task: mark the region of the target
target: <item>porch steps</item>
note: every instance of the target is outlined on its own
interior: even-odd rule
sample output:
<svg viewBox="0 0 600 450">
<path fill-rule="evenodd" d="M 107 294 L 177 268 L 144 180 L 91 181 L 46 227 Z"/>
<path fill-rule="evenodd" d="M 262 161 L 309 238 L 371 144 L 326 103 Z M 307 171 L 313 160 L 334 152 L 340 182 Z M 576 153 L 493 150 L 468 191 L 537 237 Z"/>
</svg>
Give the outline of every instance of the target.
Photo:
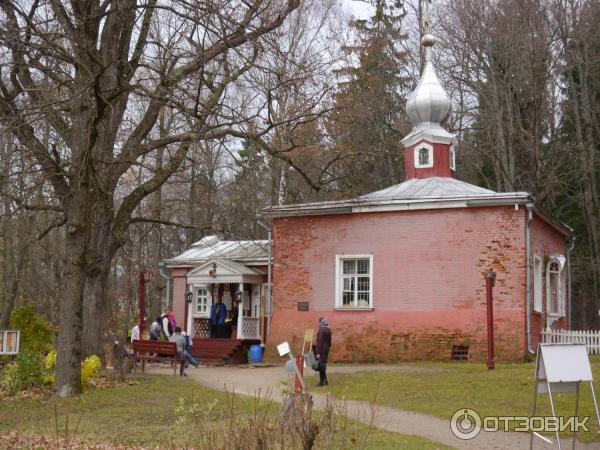
<svg viewBox="0 0 600 450">
<path fill-rule="evenodd" d="M 243 341 L 235 339 L 213 339 L 193 338 L 192 355 L 200 360 L 200 364 L 238 364 L 244 361 L 244 345 Z"/>
</svg>

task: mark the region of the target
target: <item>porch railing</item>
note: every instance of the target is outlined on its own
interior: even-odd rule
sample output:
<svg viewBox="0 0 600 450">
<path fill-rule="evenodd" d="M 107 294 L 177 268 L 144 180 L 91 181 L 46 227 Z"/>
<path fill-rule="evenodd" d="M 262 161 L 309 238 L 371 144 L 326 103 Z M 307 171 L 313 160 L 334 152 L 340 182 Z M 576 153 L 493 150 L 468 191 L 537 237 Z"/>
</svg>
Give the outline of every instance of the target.
<svg viewBox="0 0 600 450">
<path fill-rule="evenodd" d="M 238 339 L 260 339 L 260 318 L 250 317 L 240 317 L 238 328 Z"/>
<path fill-rule="evenodd" d="M 596 330 L 590 331 L 560 330 L 553 330 L 547 329 L 542 332 L 542 343 L 557 343 L 580 344 L 584 344 L 589 354 L 600 354 L 600 331 Z"/>
<path fill-rule="evenodd" d="M 206 318 L 193 318 L 193 324 L 194 332 L 193 336 L 197 338 L 201 338 L 205 339 L 210 338 L 210 319 Z"/>
</svg>

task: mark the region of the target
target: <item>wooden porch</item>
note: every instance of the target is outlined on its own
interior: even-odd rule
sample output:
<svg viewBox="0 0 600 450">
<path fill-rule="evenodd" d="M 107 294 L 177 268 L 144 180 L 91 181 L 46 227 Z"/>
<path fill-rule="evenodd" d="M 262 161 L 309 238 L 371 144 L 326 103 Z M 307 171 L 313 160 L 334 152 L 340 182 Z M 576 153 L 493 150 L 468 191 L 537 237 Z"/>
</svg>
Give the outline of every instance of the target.
<svg viewBox="0 0 600 450">
<path fill-rule="evenodd" d="M 228 322 L 221 327 L 225 328 L 225 334 L 229 339 L 238 340 L 261 340 L 261 333 L 266 323 L 266 318 L 256 317 L 246 317 L 240 314 L 236 323 Z M 211 323 L 209 318 L 202 318 L 194 317 L 192 323 L 191 336 L 195 339 L 210 339 L 215 337 L 211 334 Z M 263 322 L 261 328 L 261 321 Z"/>
<path fill-rule="evenodd" d="M 234 327 L 232 322 L 228 322 L 224 325 L 226 338 L 217 338 L 211 337 L 211 332 L 210 319 L 206 318 L 193 318 L 192 351 L 192 355 L 198 358 L 202 364 L 242 364 L 248 362 L 246 353 L 250 346 L 261 342 L 261 318 L 247 317 L 240 315 L 238 318 L 237 325 Z"/>
<path fill-rule="evenodd" d="M 204 364 L 237 364 L 247 362 L 246 352 L 251 345 L 259 343 L 265 339 L 269 314 L 266 278 L 262 271 L 230 260 L 215 259 L 206 262 L 187 274 L 188 289 L 192 294 L 186 306 L 185 327 L 192 339 L 192 354 Z M 213 327 L 211 321 L 212 308 L 215 303 L 223 304 L 228 312 L 224 323 Z"/>
<path fill-rule="evenodd" d="M 247 358 L 246 353 L 250 346 L 255 344 L 259 344 L 261 340 L 218 339 L 220 338 L 193 338 L 192 355 L 198 359 L 201 364 L 210 364 L 214 365 L 225 364 L 242 364 L 247 362 Z"/>
</svg>

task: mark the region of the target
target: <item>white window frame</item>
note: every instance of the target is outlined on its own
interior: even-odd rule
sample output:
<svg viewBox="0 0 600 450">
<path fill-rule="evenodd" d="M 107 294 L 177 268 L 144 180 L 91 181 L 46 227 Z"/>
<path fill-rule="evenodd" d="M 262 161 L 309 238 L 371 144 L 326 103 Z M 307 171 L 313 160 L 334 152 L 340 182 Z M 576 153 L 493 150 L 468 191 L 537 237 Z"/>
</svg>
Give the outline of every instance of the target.
<svg viewBox="0 0 600 450">
<path fill-rule="evenodd" d="M 208 286 L 195 286 L 194 289 L 194 302 L 193 316 L 198 317 L 210 317 L 212 302 L 211 294 L 210 290 Z M 206 296 L 201 296 L 206 298 L 206 312 L 198 311 L 200 296 L 200 290 L 206 290 Z"/>
<path fill-rule="evenodd" d="M 421 143 L 414 148 L 414 162 L 415 168 L 429 168 L 433 167 L 433 146 L 425 143 Z M 421 149 L 428 149 L 428 154 L 429 164 L 420 164 L 419 158 L 419 154 Z"/>
<path fill-rule="evenodd" d="M 565 313 L 565 294 L 563 286 L 564 266 L 559 257 L 551 256 L 546 266 L 546 301 L 547 315 L 553 317 L 564 317 Z M 557 278 L 557 310 L 555 311 L 551 308 L 552 304 L 551 274 L 556 274 Z M 554 270 L 550 270 L 554 262 L 559 267 L 558 271 Z"/>
<path fill-rule="evenodd" d="M 534 312 L 543 313 L 543 293 L 542 289 L 543 271 L 543 261 L 541 257 L 537 255 L 534 255 L 534 268 L 533 272 L 534 280 L 533 287 L 534 285 Z"/>
<path fill-rule="evenodd" d="M 455 146 L 456 145 L 452 144 L 450 146 L 450 152 L 449 156 L 450 162 L 449 162 L 451 170 L 456 171 L 456 151 Z"/>
<path fill-rule="evenodd" d="M 341 255 L 336 255 L 335 262 L 335 308 L 342 310 L 372 310 L 374 307 L 374 299 L 373 295 L 374 291 L 373 286 L 373 274 L 374 270 L 373 261 L 373 254 L 343 254 Z M 355 305 L 349 306 L 343 305 L 342 297 L 343 287 L 342 267 L 343 261 L 354 259 L 369 259 L 369 306 L 359 306 Z"/>
</svg>

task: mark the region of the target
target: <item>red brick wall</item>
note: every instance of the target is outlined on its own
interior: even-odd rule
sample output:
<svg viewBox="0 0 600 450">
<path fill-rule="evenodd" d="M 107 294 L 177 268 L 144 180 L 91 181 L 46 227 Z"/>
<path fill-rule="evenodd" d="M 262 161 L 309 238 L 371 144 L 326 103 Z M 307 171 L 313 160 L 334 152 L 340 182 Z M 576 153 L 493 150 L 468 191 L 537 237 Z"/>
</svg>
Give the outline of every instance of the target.
<svg viewBox="0 0 600 450">
<path fill-rule="evenodd" d="M 274 220 L 274 311 L 271 329 L 269 354 L 274 355 L 273 345 L 287 339 L 298 348 L 304 328 L 315 328 L 318 317 L 327 316 L 335 339 L 331 355 L 332 360 L 357 361 L 430 359 L 448 359 L 453 345 L 470 344 L 473 358 L 483 359 L 486 345 L 485 270 L 492 268 L 497 271 L 497 282 L 494 290 L 496 347 L 498 359 L 515 360 L 522 358 L 525 350 L 525 208 L 495 207 L 280 218 Z M 373 254 L 374 311 L 335 311 L 335 256 L 343 254 Z M 309 301 L 309 312 L 297 312 L 298 301 Z"/>
<path fill-rule="evenodd" d="M 561 254 L 566 257 L 566 247 L 565 236 L 560 234 L 552 227 L 548 223 L 535 215 L 532 225 L 532 283 L 531 287 L 532 291 L 531 337 L 532 343 L 532 350 L 536 350 L 537 346 L 541 338 L 541 332 L 546 326 L 546 267 L 549 255 L 556 254 Z M 543 313 L 533 311 L 534 297 L 535 293 L 533 279 L 533 260 L 535 255 L 542 258 L 542 299 Z M 568 328 L 567 318 L 563 318 L 551 325 L 553 329 Z M 565 312 L 568 311 L 568 303 L 565 304 Z M 567 265 L 564 270 L 568 270 Z M 565 302 L 566 300 L 566 290 L 565 292 Z"/>
</svg>

